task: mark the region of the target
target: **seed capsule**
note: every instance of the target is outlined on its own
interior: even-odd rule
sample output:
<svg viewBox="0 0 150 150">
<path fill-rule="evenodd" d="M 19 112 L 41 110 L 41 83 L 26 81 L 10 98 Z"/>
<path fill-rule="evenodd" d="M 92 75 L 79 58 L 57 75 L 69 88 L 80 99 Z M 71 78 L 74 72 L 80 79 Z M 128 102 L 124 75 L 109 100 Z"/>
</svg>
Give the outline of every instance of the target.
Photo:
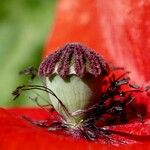
<svg viewBox="0 0 150 150">
<path fill-rule="evenodd" d="M 107 64 L 103 58 L 99 55 L 98 55 L 90 49 L 83 45 L 76 43 L 67 44 L 59 49 L 54 53 L 48 56 L 41 64 L 38 72 L 40 77 L 45 77 L 47 87 L 53 91 L 61 101 L 67 109 L 70 115 L 69 117 L 62 106 L 55 97 L 49 94 L 50 100 L 55 109 L 61 114 L 68 123 L 75 125 L 77 124 L 86 117 L 86 113 L 76 113 L 79 112 L 84 112 L 93 105 L 97 103 L 101 94 L 101 84 L 104 77 L 109 73 L 109 69 Z"/>
</svg>

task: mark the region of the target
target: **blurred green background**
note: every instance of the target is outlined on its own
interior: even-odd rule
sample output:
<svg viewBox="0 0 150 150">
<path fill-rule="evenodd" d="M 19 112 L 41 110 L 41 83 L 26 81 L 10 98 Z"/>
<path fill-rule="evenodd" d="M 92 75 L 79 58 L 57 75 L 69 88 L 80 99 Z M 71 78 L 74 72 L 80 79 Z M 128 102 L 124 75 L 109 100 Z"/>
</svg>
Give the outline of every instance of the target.
<svg viewBox="0 0 150 150">
<path fill-rule="evenodd" d="M 27 83 L 28 79 L 27 77 L 21 76 L 17 73 L 21 70 L 29 66 L 39 67 L 38 66 L 41 60 L 42 52 L 44 45 L 45 41 L 50 30 L 53 22 L 56 3 L 56 0 L 0 0 L 0 107 L 23 106 L 33 105 L 33 102 L 29 101 L 24 95 L 15 101 L 12 101 L 12 97 L 11 92 L 18 86 Z M 34 81 L 37 82 L 39 81 Z"/>
</svg>

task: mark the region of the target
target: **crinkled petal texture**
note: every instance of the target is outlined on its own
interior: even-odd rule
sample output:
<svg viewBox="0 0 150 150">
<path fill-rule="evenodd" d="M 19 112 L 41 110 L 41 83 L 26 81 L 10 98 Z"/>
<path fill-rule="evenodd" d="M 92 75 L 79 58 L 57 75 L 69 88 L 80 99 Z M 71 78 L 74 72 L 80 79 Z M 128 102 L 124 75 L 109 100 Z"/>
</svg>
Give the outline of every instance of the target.
<svg viewBox="0 0 150 150">
<path fill-rule="evenodd" d="M 38 127 L 32 124 L 23 118 L 23 116 L 29 117 L 33 119 L 33 120 L 37 120 L 46 119 L 46 118 L 51 116 L 51 118 L 56 117 L 54 113 L 49 116 L 48 116 L 46 112 L 40 109 L 25 109 L 21 108 L 23 109 L 12 109 L 8 110 L 0 109 L 0 149 L 3 150 L 20 150 L 18 149 L 25 150 L 52 150 L 58 149 L 65 150 L 75 150 L 79 149 L 93 150 L 97 149 L 104 150 L 110 149 L 111 150 L 120 149 L 124 150 L 129 149 L 127 150 L 137 149 L 142 150 L 149 149 L 150 147 L 150 119 L 147 119 L 144 124 L 143 124 L 139 122 L 130 123 L 132 124 L 120 125 L 111 127 L 111 129 L 115 131 L 118 131 L 123 134 L 120 136 L 114 136 L 113 139 L 118 140 L 124 140 L 125 143 L 119 143 L 115 146 L 111 145 L 109 142 L 105 144 L 101 142 L 92 142 L 86 141 L 82 139 L 75 139 L 71 137 L 66 136 L 62 134 L 48 132 L 46 129 Z M 133 140 L 136 139 L 137 141 Z"/>
</svg>

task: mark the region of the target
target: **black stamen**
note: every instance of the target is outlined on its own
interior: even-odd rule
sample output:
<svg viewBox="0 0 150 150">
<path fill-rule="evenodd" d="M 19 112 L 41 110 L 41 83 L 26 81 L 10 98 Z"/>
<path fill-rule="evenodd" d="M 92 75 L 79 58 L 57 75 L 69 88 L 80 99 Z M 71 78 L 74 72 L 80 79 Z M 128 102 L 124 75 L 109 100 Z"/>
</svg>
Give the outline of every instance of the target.
<svg viewBox="0 0 150 150">
<path fill-rule="evenodd" d="M 61 105 L 65 112 L 66 112 L 69 117 L 70 115 L 70 114 L 66 107 L 57 96 L 56 96 L 54 92 L 48 88 L 44 86 L 38 85 L 25 85 L 17 87 L 15 91 L 12 92 L 12 93 L 14 97 L 15 95 L 14 100 L 19 96 L 20 96 L 20 95 L 22 91 L 35 90 L 39 90 L 49 93 L 55 97 Z"/>
<path fill-rule="evenodd" d="M 38 70 L 32 66 L 29 67 L 19 72 L 20 75 L 27 75 L 31 76 L 31 80 L 33 80 L 37 75 Z"/>
</svg>

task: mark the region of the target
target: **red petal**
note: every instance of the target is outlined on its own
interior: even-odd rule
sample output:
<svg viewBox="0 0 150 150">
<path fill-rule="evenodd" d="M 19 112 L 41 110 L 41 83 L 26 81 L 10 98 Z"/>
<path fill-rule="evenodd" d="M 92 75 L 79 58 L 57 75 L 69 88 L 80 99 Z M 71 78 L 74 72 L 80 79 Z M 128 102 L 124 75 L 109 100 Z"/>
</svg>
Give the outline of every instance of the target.
<svg viewBox="0 0 150 150">
<path fill-rule="evenodd" d="M 146 82 L 150 80 L 150 67 L 149 63 L 150 53 L 150 20 L 149 16 L 150 12 L 150 3 L 146 0 L 130 0 L 122 1 L 114 0 L 112 5 L 111 1 L 99 1 L 99 11 L 102 15 L 100 16 L 99 20 L 102 25 L 103 29 L 103 36 L 105 37 L 105 41 L 107 46 L 107 49 L 115 62 L 119 65 L 121 65 L 125 66 L 128 70 L 132 71 L 132 78 L 138 83 L 142 83 Z"/>
<path fill-rule="evenodd" d="M 68 150 L 73 149 L 71 150 L 82 149 L 95 149 L 99 147 L 103 148 L 107 147 L 107 145 L 97 144 L 81 140 L 78 141 L 70 137 L 70 138 L 55 134 L 49 133 L 43 129 L 34 126 L 19 117 L 16 117 L 5 110 L 4 109 L 0 109 L 0 149 L 3 150 L 15 150 L 19 149 L 24 150 L 43 150 L 47 149 L 53 150 L 57 149 Z M 23 114 L 27 111 L 27 114 L 31 116 L 39 116 L 39 113 L 41 113 L 41 110 L 35 109 L 28 110 L 29 109 L 22 109 Z M 19 112 L 20 113 L 21 113 L 21 109 L 17 110 L 18 109 L 14 110 L 11 111 L 15 112 L 15 114 Z M 31 112 L 34 111 L 35 115 Z M 32 113 L 30 115 L 29 111 L 30 112 Z M 114 146 L 110 146 L 108 147 L 112 147 Z M 20 116 L 20 114 L 17 115 Z"/>
<path fill-rule="evenodd" d="M 96 1 L 90 0 L 60 0 L 58 4 L 57 9 L 55 23 L 54 29 L 51 36 L 51 32 L 47 42 L 45 50 L 45 55 L 47 55 L 52 52 L 58 47 L 66 43 L 71 42 L 79 42 L 84 44 L 94 49 L 95 49 L 107 58 L 111 59 L 110 58 L 107 51 L 104 37 L 102 36 L 103 30 L 100 26 L 99 21 L 99 14 L 97 11 L 99 8 Z"/>
<path fill-rule="evenodd" d="M 3 109 L 0 109 L 0 149 L 3 150 L 15 150 L 19 149 L 26 150 L 28 149 L 33 150 L 37 150 L 53 149 L 51 150 L 60 149 L 71 150 L 82 149 L 92 150 L 99 149 L 104 150 L 109 149 L 113 150 L 118 148 L 110 144 L 105 144 L 90 142 L 83 140 L 78 140 L 74 139 L 71 137 L 66 137 L 62 135 L 53 134 L 48 132 L 44 129 L 34 126 L 30 123 L 21 118 L 21 114 L 29 116 L 34 118 L 35 120 L 35 116 L 38 118 L 42 116 L 41 113 L 43 114 L 43 118 L 47 117 L 47 115 L 39 109 L 17 109 L 9 110 L 9 112 Z M 144 144 L 120 145 L 119 146 L 119 149 L 141 149 L 146 149 L 150 148 L 150 137 L 149 139 L 150 133 L 150 118 L 145 124 L 137 123 L 132 123 L 134 124 L 116 126 L 112 127 L 112 129 L 125 132 L 134 134 L 138 135 L 142 135 L 140 142 Z M 140 132 L 138 131 L 139 127 L 141 127 L 141 128 Z M 146 135 L 147 135 L 147 139 L 144 139 Z M 119 137 L 113 137 L 117 139 Z M 15 116 L 14 115 L 15 112 Z"/>
</svg>

